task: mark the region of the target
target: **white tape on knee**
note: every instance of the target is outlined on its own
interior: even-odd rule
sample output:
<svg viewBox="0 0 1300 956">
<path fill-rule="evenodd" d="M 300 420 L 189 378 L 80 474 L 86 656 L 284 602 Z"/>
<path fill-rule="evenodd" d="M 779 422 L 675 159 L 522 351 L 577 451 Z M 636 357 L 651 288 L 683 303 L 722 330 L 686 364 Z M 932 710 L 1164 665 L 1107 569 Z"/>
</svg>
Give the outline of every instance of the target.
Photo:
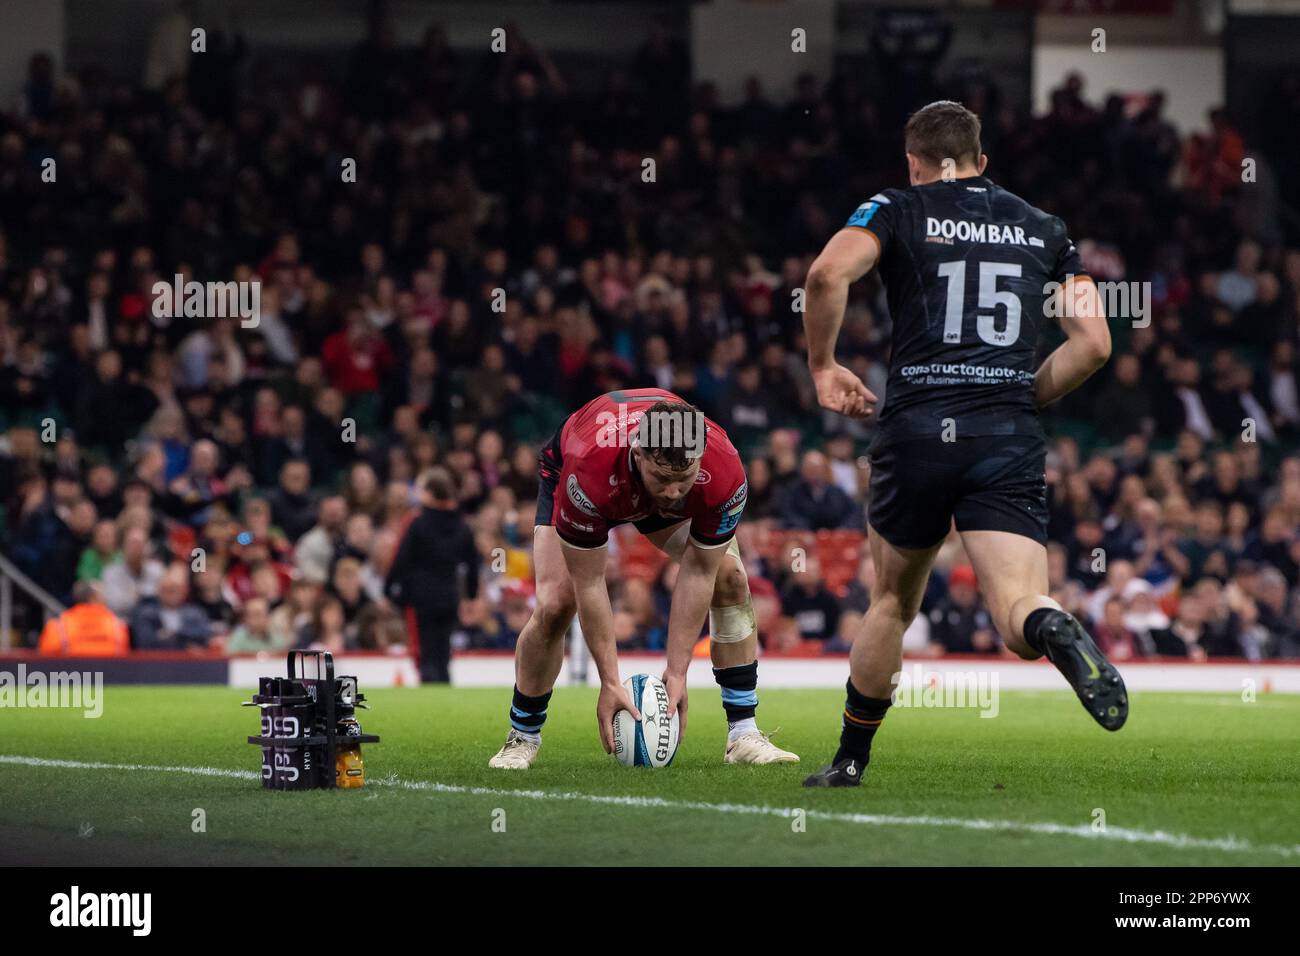
<svg viewBox="0 0 1300 956">
<path fill-rule="evenodd" d="M 746 601 L 742 604 L 719 608 L 711 608 L 709 613 L 710 623 L 710 636 L 712 641 L 723 644 L 743 641 L 756 630 L 756 618 L 751 597 L 747 596 Z"/>
<path fill-rule="evenodd" d="M 756 630 L 756 619 L 751 596 L 747 593 L 744 603 L 732 606 L 710 609 L 710 639 L 719 643 L 734 643 L 742 641 Z M 663 551 L 673 559 L 680 561 L 684 553 L 690 531 L 690 522 L 685 522 L 665 542 Z M 741 557 L 739 542 L 734 536 L 728 545 L 726 553 L 733 556 L 742 574 L 746 574 Z"/>
</svg>

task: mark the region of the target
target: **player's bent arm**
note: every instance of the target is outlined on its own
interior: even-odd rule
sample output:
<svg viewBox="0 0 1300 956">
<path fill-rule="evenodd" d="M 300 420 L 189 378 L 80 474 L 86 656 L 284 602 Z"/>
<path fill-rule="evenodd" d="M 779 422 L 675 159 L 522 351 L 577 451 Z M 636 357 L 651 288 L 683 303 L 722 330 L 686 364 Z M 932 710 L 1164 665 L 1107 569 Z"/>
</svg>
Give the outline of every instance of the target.
<svg viewBox="0 0 1300 956">
<path fill-rule="evenodd" d="M 814 371 L 834 366 L 834 348 L 842 322 L 850 285 L 870 271 L 879 257 L 880 247 L 875 235 L 868 230 L 856 228 L 843 228 L 832 237 L 808 270 L 804 322 L 809 351 L 809 365 Z"/>
<path fill-rule="evenodd" d="M 713 547 L 701 546 L 689 538 L 680 562 L 679 572 L 673 591 L 667 638 L 667 674 L 684 678 L 691 659 L 693 649 L 709 611 L 718 571 L 727 549 L 725 544 Z"/>
<path fill-rule="evenodd" d="M 834 235 L 809 269 L 804 316 L 804 325 L 809 352 L 808 361 L 820 406 L 838 413 L 858 417 L 869 415 L 877 399 L 853 372 L 834 361 L 835 347 L 847 302 L 849 286 L 872 268 L 880 255 L 880 244 L 875 234 L 866 229 L 849 227 Z"/>
<path fill-rule="evenodd" d="M 1094 282 L 1088 277 L 1076 277 L 1072 283 L 1087 282 L 1089 287 L 1082 295 L 1076 294 L 1069 285 L 1053 293 L 1058 297 L 1056 311 L 1067 340 L 1048 356 L 1036 373 L 1033 386 L 1035 403 L 1040 409 L 1060 399 L 1078 387 L 1105 364 L 1111 353 L 1111 338 L 1106 318 Z"/>
<path fill-rule="evenodd" d="M 619 685 L 619 674 L 612 612 L 605 576 L 605 568 L 608 551 L 607 545 L 586 549 L 562 543 L 562 552 L 574 588 L 578 614 L 584 637 L 598 671 L 602 684 Z"/>
</svg>

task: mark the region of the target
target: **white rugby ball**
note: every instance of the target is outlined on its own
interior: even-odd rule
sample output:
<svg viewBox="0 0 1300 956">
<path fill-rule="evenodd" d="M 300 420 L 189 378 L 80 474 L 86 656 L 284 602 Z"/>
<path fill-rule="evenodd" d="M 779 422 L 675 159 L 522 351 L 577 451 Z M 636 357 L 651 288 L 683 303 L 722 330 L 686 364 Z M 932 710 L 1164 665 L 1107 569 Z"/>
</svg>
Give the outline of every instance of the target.
<svg viewBox="0 0 1300 956">
<path fill-rule="evenodd" d="M 638 674 L 626 680 L 623 685 L 643 717 L 638 723 L 628 710 L 618 710 L 613 719 L 614 753 L 617 760 L 625 766 L 665 767 L 670 764 L 677 750 L 680 733 L 680 715 L 675 713 L 668 719 L 668 694 L 665 686 L 659 678 L 645 674 Z"/>
</svg>

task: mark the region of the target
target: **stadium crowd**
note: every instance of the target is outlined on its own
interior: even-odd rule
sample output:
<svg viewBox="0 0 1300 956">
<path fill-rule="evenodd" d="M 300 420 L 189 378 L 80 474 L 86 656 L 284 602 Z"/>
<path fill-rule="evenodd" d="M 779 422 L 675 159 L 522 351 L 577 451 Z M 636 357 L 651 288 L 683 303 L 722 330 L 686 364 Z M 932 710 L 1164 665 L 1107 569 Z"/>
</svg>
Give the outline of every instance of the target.
<svg viewBox="0 0 1300 956">
<path fill-rule="evenodd" d="M 60 636 L 20 599 L 19 642 L 58 651 L 68 631 L 108 648 L 246 652 L 300 646 L 404 652 L 408 631 L 388 573 L 430 465 L 449 468 L 480 556 L 482 587 L 461 602 L 459 646 L 509 648 L 528 617 L 537 448 L 573 408 L 604 390 L 650 384 L 675 390 L 725 427 L 745 457 L 751 492 L 740 532 L 768 653 L 843 650 L 874 573 L 864 547 L 833 581 L 817 556 L 789 549 L 808 534 L 864 529 L 870 426 L 819 413 L 806 370 L 796 295 L 814 253 L 860 202 L 884 186 L 904 184 L 898 115 L 914 105 L 882 97 L 871 80 L 848 71 L 824 85 L 805 75 L 788 103 L 773 102 L 754 78 L 741 105 L 723 108 L 709 84 L 692 85 L 685 47 L 659 31 L 598 87 L 582 88 L 516 30 L 504 57 L 458 54 L 435 26 L 415 48 L 400 48 L 381 27 L 355 48 L 341 72 L 307 64 L 295 85 L 266 85 L 241 43 L 222 37 L 157 88 L 118 81 L 99 69 L 59 74 L 45 55 L 33 58 L 21 102 L 0 117 L 0 479 L 5 554 L 58 601 L 75 605 Z M 997 86 L 978 76 L 917 91 L 961 99 L 983 116 L 990 177 L 1065 219 L 1094 277 L 1151 283 L 1149 322 L 1114 321 L 1115 358 L 1097 378 L 1048 414 L 1052 594 L 1092 622 L 1111 657 L 1300 657 L 1300 378 L 1297 369 L 1300 252 L 1266 154 L 1250 151 L 1226 114 L 1215 112 L 1205 133 L 1180 136 L 1164 118 L 1162 96 L 1091 104 L 1077 76 L 1056 90 L 1049 113 L 1031 116 L 1003 104 Z M 955 536 L 945 548 L 908 646 L 917 653 L 998 653 L 999 645 Z M 661 647 L 674 567 L 627 575 L 613 562 L 615 623 L 622 646 Z M 890 325 L 878 282 L 854 287 L 840 357 L 883 397 Z M 185 316 L 168 288 L 181 280 L 260 282 L 259 318 Z M 1300 98 L 1278 122 L 1300 129 Z"/>
</svg>

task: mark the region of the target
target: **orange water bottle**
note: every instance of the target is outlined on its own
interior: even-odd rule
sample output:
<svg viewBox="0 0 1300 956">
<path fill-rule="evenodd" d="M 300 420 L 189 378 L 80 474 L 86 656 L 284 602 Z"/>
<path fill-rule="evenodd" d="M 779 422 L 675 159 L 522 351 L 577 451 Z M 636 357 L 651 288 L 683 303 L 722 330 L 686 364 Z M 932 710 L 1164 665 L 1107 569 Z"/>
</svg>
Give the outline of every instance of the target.
<svg viewBox="0 0 1300 956">
<path fill-rule="evenodd" d="M 359 742 L 349 742 L 347 738 L 359 737 L 361 733 L 361 726 L 354 716 L 348 716 L 338 720 L 337 731 L 340 739 L 336 753 L 336 788 L 360 788 L 364 786 L 364 763 Z"/>
</svg>

